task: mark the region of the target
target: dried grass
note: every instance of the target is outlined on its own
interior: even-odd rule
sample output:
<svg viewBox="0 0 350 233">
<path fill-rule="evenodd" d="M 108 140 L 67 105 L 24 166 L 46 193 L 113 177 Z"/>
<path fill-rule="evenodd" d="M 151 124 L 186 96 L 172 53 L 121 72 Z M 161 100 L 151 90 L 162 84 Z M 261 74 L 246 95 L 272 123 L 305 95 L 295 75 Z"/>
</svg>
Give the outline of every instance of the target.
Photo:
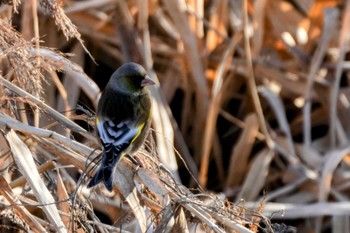
<svg viewBox="0 0 350 233">
<path fill-rule="evenodd" d="M 349 1 L 284 1 L 280 0 L 234 1 L 221 0 L 217 1 L 190 0 L 186 1 L 122 1 L 100 0 L 78 1 L 29 0 L 22 3 L 18 1 L 0 1 L 0 50 L 1 54 L 0 99 L 0 129 L 3 134 L 0 138 L 0 213 L 2 224 L 12 229 L 39 232 L 253 232 L 295 232 L 294 224 L 300 232 L 349 232 L 350 201 L 349 158 L 350 112 L 349 95 Z M 151 90 L 154 98 L 152 131 L 145 146 L 136 156 L 143 167 L 137 167 L 126 158 L 118 165 L 113 194 L 101 187 L 90 190 L 84 186 L 98 164 L 100 147 L 94 133 L 94 112 L 100 93 L 111 72 L 121 64 L 129 61 L 135 61 L 144 65 L 153 79 L 159 82 L 159 86 Z"/>
</svg>

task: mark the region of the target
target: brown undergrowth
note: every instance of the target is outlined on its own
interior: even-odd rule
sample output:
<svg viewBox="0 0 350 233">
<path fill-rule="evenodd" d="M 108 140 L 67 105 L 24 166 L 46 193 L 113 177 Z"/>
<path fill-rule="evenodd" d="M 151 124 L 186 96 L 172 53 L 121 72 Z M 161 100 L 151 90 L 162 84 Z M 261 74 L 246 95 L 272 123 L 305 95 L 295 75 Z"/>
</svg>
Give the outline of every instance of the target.
<svg viewBox="0 0 350 233">
<path fill-rule="evenodd" d="M 221 0 L 215 1 L 190 0 L 170 1 L 120 1 L 104 0 L 74 1 L 29 0 L 25 1 L 0 1 L 0 50 L 1 54 L 0 99 L 1 103 L 0 128 L 3 136 L 0 136 L 0 211 L 3 227 L 14 231 L 59 232 L 296 232 L 296 226 L 299 232 L 349 232 L 350 203 L 348 199 L 349 191 L 349 68 L 348 62 L 350 5 L 348 1 L 288 1 L 276 0 L 234 1 Z M 159 85 L 151 90 L 153 98 L 153 114 L 152 131 L 144 148 L 134 156 L 141 166 L 136 165 L 126 158 L 118 164 L 113 193 L 109 193 L 102 186 L 87 190 L 86 183 L 99 161 L 100 145 L 94 134 L 94 111 L 100 94 L 110 75 L 119 65 L 129 61 L 138 62 L 146 68 L 149 74 Z"/>
</svg>

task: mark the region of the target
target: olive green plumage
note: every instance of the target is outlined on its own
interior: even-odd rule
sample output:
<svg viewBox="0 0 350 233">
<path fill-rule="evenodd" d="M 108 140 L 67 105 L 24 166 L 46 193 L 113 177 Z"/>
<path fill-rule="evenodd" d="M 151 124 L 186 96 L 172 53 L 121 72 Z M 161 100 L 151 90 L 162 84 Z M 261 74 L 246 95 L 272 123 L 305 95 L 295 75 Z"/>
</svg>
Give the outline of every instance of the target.
<svg viewBox="0 0 350 233">
<path fill-rule="evenodd" d="M 127 63 L 122 66 L 113 73 L 105 89 L 102 94 L 98 104 L 96 122 L 97 134 L 103 147 L 102 158 L 101 164 L 98 170 L 88 185 L 88 187 L 93 187 L 102 181 L 108 190 L 112 191 L 113 174 L 117 163 L 125 154 L 136 152 L 143 143 L 149 130 L 151 121 L 151 101 L 149 91 L 147 88 L 148 85 L 153 85 L 154 83 L 147 75 L 145 69 L 141 66 L 135 63 Z"/>
</svg>

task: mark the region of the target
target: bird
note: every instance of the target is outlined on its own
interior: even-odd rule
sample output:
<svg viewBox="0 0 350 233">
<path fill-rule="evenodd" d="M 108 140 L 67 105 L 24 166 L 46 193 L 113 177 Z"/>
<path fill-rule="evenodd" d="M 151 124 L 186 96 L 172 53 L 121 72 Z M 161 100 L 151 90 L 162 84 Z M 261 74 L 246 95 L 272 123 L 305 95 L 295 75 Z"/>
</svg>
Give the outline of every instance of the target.
<svg viewBox="0 0 350 233">
<path fill-rule="evenodd" d="M 141 65 L 131 62 L 123 65 L 116 70 L 111 76 L 98 102 L 96 114 L 96 130 L 98 138 L 103 147 L 101 163 L 97 171 L 88 184 L 89 188 L 93 187 L 102 182 L 109 191 L 112 192 L 113 177 L 117 163 L 127 154 L 131 154 L 137 151 L 144 142 L 149 131 L 152 117 L 151 98 L 150 92 L 148 86 L 156 84 L 147 74 L 145 70 Z"/>
</svg>

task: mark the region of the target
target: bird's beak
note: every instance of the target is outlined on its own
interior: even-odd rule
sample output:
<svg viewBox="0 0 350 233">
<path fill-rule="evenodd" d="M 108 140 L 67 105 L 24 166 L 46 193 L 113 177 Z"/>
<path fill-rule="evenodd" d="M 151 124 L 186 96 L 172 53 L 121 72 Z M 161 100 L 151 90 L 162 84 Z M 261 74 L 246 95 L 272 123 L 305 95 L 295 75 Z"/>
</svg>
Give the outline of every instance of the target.
<svg viewBox="0 0 350 233">
<path fill-rule="evenodd" d="M 155 85 L 155 83 L 147 74 L 145 77 L 141 82 L 141 86 L 143 87 L 151 85 Z"/>
</svg>

